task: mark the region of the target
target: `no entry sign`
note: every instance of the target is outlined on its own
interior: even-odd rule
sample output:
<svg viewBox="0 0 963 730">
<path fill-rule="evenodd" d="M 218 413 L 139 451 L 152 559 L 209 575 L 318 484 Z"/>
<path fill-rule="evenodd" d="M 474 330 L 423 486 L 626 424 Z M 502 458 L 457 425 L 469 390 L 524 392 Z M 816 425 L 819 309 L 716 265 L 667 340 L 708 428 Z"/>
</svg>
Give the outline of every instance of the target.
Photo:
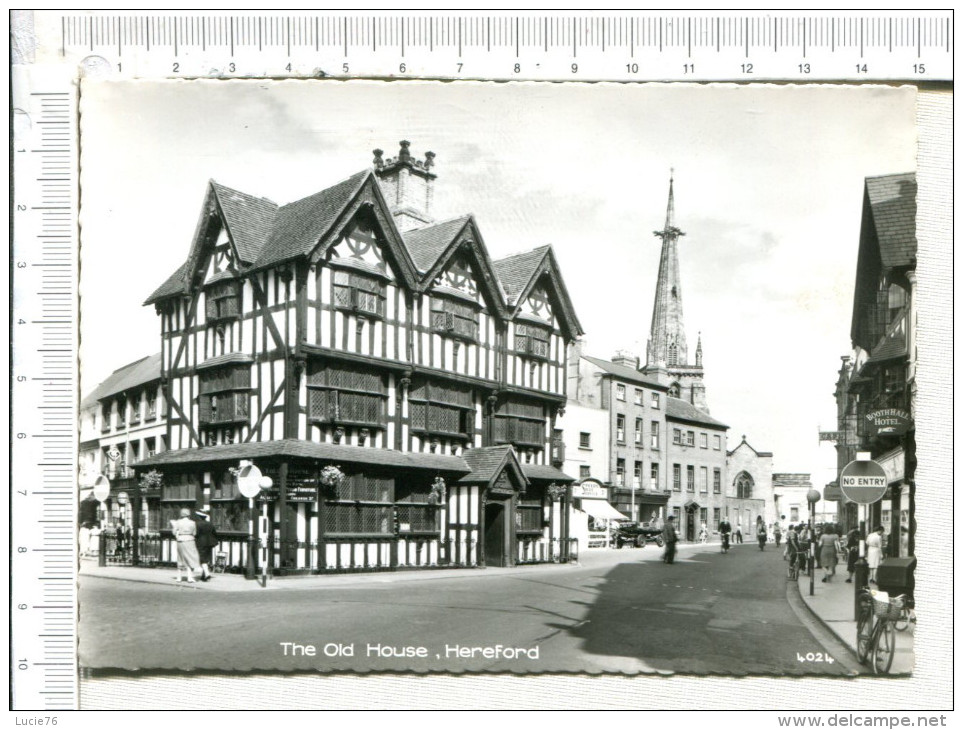
<svg viewBox="0 0 963 730">
<path fill-rule="evenodd" d="M 873 504 L 881 499 L 887 488 L 888 479 L 885 471 L 881 465 L 872 460 L 862 461 L 857 460 L 849 463 L 842 471 L 840 477 L 840 487 L 843 493 L 849 500 L 861 504 Z"/>
</svg>

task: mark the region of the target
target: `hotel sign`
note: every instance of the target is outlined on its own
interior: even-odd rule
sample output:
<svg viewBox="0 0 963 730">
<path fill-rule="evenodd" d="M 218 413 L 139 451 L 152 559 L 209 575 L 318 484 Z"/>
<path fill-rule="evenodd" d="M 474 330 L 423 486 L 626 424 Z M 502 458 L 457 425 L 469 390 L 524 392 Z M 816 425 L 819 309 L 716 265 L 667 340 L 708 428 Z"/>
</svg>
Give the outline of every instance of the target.
<svg viewBox="0 0 963 730">
<path fill-rule="evenodd" d="M 839 486 L 847 499 L 860 504 L 872 504 L 879 501 L 886 491 L 889 481 L 886 472 L 880 464 L 871 460 L 863 461 L 857 460 L 849 463 L 842 471 L 840 475 Z"/>
<path fill-rule="evenodd" d="M 903 409 L 887 408 L 870 412 L 865 417 L 871 430 L 871 435 L 888 435 L 899 436 L 904 434 L 913 427 L 913 422 L 909 413 Z"/>
</svg>

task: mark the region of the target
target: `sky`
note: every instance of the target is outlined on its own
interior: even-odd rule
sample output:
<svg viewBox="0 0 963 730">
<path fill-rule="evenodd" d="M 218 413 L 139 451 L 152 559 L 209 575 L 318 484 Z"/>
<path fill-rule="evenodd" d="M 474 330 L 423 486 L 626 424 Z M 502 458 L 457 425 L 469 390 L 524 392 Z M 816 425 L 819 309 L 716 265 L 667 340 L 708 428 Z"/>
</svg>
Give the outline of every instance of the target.
<svg viewBox="0 0 963 730">
<path fill-rule="evenodd" d="M 730 449 L 745 435 L 755 449 L 774 452 L 774 471 L 810 472 L 817 487 L 835 478 L 835 450 L 817 441 L 818 430 L 835 430 L 834 384 L 842 355 L 850 352 L 849 332 L 865 177 L 916 170 L 913 88 L 826 86 L 434 82 L 248 81 L 91 82 L 81 87 L 81 391 L 86 394 L 118 367 L 160 350 L 160 328 L 154 309 L 140 305 L 186 258 L 209 179 L 282 204 L 310 195 L 370 166 L 374 147 L 396 156 L 400 139 L 410 140 L 413 155 L 436 152 L 435 216 L 438 220 L 473 213 L 492 259 L 551 243 L 584 331 L 585 353 L 608 359 L 619 349 L 645 357 L 661 242 L 652 233 L 664 224 L 670 171 L 674 171 L 676 224 L 686 233 L 679 245 L 684 313 L 691 358 L 701 332 L 707 396 L 712 415 L 729 425 Z"/>
</svg>

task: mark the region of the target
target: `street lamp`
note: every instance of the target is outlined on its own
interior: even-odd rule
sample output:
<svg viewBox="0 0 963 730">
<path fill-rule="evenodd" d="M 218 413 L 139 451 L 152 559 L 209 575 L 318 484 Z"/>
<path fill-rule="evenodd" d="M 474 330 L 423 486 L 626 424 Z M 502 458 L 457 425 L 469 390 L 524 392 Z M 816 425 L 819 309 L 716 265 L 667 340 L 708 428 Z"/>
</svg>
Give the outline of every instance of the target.
<svg viewBox="0 0 963 730">
<path fill-rule="evenodd" d="M 815 540 L 814 524 L 815 518 L 815 504 L 821 500 L 820 492 L 814 488 L 809 490 L 806 497 L 810 507 L 810 518 L 809 523 L 810 537 L 810 551 L 809 562 L 810 584 L 809 596 L 814 596 L 814 585 L 815 551 L 816 547 Z"/>
</svg>

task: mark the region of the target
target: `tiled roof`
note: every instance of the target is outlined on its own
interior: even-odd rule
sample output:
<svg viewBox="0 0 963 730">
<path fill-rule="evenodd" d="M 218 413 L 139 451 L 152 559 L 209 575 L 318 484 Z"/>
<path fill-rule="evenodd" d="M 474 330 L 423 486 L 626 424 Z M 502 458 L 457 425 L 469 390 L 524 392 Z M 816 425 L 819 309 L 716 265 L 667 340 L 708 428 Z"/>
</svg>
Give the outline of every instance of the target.
<svg viewBox="0 0 963 730">
<path fill-rule="evenodd" d="M 656 380 L 649 378 L 639 371 L 628 366 L 621 365 L 597 358 L 587 356 L 583 355 L 582 358 L 610 374 L 621 380 L 625 380 L 630 382 L 644 385 L 664 391 L 668 390 L 667 386 L 661 384 Z"/>
<path fill-rule="evenodd" d="M 905 357 L 907 353 L 907 346 L 903 322 L 898 319 L 879 343 L 872 350 L 870 356 L 864 365 L 873 364 L 884 361 L 897 358 Z"/>
<path fill-rule="evenodd" d="M 544 246 L 532 250 L 493 261 L 493 267 L 510 302 L 514 303 L 520 294 L 528 284 L 550 247 Z"/>
<path fill-rule="evenodd" d="M 189 262 L 184 262 L 172 275 L 145 300 L 144 304 L 150 304 L 170 296 L 177 295 L 186 292 L 185 279 L 185 275 Z"/>
<path fill-rule="evenodd" d="M 371 174 L 370 170 L 365 170 L 323 191 L 281 207 L 277 212 L 272 233 L 254 261 L 253 268 L 259 269 L 304 255 L 311 251 L 328 230 Z"/>
<path fill-rule="evenodd" d="M 551 466 L 530 464 L 522 464 L 521 467 L 524 474 L 528 479 L 553 481 L 563 483 L 568 483 L 576 481 L 574 478 L 567 475 L 563 472 L 556 468 Z"/>
<path fill-rule="evenodd" d="M 470 471 L 465 459 L 456 456 L 398 451 L 387 449 L 328 444 L 292 439 L 262 442 L 252 442 L 163 452 L 138 462 L 137 467 L 147 467 L 216 461 L 232 461 L 272 457 L 299 457 L 346 463 L 372 464 L 385 466 L 418 468 L 451 473 L 466 473 Z"/>
<path fill-rule="evenodd" d="M 512 447 L 508 445 L 494 446 L 468 449 L 463 452 L 463 457 L 471 472 L 460 480 L 464 482 L 469 481 L 473 483 L 488 483 L 496 476 L 512 452 Z"/>
<path fill-rule="evenodd" d="M 712 418 L 707 414 L 694 406 L 678 398 L 666 397 L 666 417 L 670 418 L 724 429 L 729 427 L 727 425 L 717 420 Z"/>
<path fill-rule="evenodd" d="M 254 261 L 268 239 L 279 207 L 272 201 L 262 198 L 258 198 L 224 186 L 212 180 L 211 185 L 215 192 L 231 236 L 241 261 L 248 264 Z"/>
<path fill-rule="evenodd" d="M 423 273 L 429 271 L 454 238 L 469 220 L 469 216 L 460 217 L 403 233 L 403 240 L 418 270 Z"/>
<path fill-rule="evenodd" d="M 117 369 L 81 401 L 81 408 L 89 407 L 98 401 L 129 389 L 159 380 L 161 371 L 161 353 L 143 358 Z"/>
<path fill-rule="evenodd" d="M 773 488 L 777 487 L 812 488 L 811 475 L 807 473 L 773 473 L 772 478 Z"/>
<path fill-rule="evenodd" d="M 914 172 L 866 178 L 866 190 L 871 208 L 880 251 L 880 256 L 884 267 L 891 268 L 910 266 L 914 264 L 917 250 L 916 231 L 916 203 L 917 185 Z"/>
</svg>

